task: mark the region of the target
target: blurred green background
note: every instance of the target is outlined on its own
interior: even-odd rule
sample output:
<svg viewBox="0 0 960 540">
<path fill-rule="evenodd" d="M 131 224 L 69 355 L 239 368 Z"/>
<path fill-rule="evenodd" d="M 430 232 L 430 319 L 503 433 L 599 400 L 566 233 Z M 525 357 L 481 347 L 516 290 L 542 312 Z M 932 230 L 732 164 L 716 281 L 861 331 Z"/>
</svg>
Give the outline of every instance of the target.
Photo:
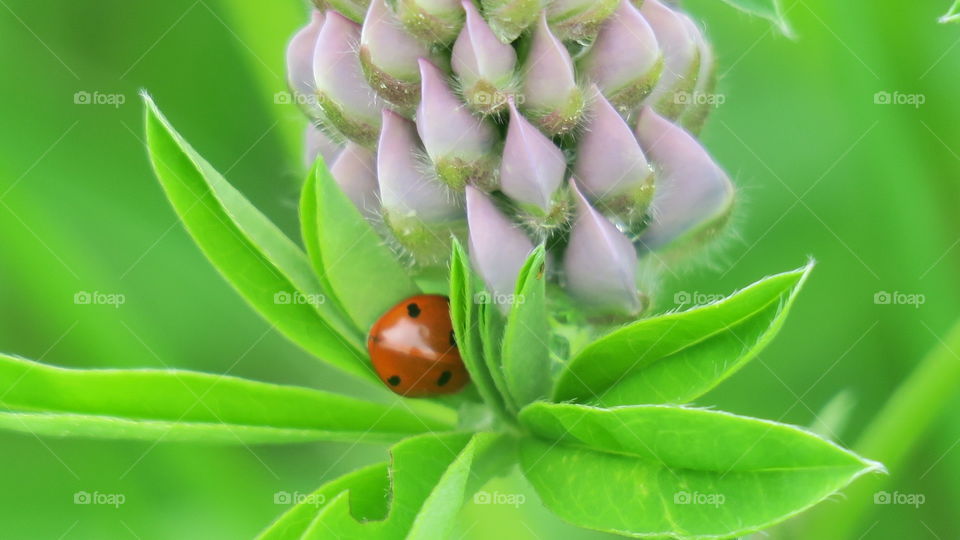
<svg viewBox="0 0 960 540">
<path fill-rule="evenodd" d="M 289 36 L 307 17 L 300 0 L 257 3 L 240 0 L 169 0 L 165 2 L 0 0 L 0 350 L 58 365 L 90 367 L 179 367 L 356 393 L 363 390 L 285 342 L 244 304 L 206 262 L 181 227 L 151 173 L 143 145 L 139 89 L 147 89 L 190 142 L 285 230 L 296 237 L 296 196 L 304 171 L 295 145 L 305 123 L 294 106 L 274 104 L 274 93 L 284 90 L 282 51 Z M 665 309 L 676 292 L 698 295 L 726 294 L 763 276 L 802 265 L 810 255 L 820 262 L 781 335 L 757 361 L 699 403 L 806 426 L 836 394 L 846 391 L 854 412 L 835 436 L 850 446 L 893 389 L 944 335 L 960 311 L 960 67 L 960 27 L 935 24 L 949 2 L 785 1 L 799 40 L 784 39 L 765 22 L 749 18 L 714 0 L 697 0 L 685 4 L 705 25 L 719 55 L 723 103 L 714 114 L 702 138 L 740 185 L 741 207 L 734 240 L 694 270 L 667 278 Z M 286 508 L 273 502 L 274 492 L 309 492 L 321 482 L 385 456 L 384 447 L 331 444 L 238 448 L 49 439 L 0 432 L 0 538 L 240 538 L 252 536 Z M 960 538 L 960 420 L 945 413 L 893 477 L 887 490 L 926 496 L 923 506 L 875 506 L 858 528 L 861 538 Z M 593 538 L 550 517 L 523 482 L 507 477 L 487 490 L 528 495 L 521 507 L 468 505 L 462 515 L 464 538 Z M 125 494 L 120 508 L 72 504 L 76 491 Z M 74 304 L 77 292 L 123 294 L 121 307 Z M 877 304 L 874 297 L 881 292 L 923 295 L 922 306 Z M 923 106 L 874 103 L 877 91 L 924 96 Z M 75 103 L 76 93 L 123 96 L 121 105 Z"/>
</svg>

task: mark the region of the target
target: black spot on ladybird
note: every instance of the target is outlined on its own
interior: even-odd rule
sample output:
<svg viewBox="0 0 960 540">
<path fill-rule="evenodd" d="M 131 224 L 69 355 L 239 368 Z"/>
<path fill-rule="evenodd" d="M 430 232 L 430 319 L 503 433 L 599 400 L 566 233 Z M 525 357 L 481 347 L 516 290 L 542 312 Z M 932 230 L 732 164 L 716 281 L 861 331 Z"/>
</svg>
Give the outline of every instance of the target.
<svg viewBox="0 0 960 540">
<path fill-rule="evenodd" d="M 401 380 L 399 376 L 394 375 L 390 377 L 387 381 L 391 386 L 398 386 L 401 382 Z"/>
<path fill-rule="evenodd" d="M 446 385 L 450 381 L 452 377 L 452 373 L 449 371 L 443 371 L 438 380 L 436 385 L 441 387 Z"/>
<path fill-rule="evenodd" d="M 415 303 L 407 304 L 407 311 L 409 316 L 413 318 L 417 318 L 421 314 L 421 310 L 419 306 Z"/>
<path fill-rule="evenodd" d="M 449 340 L 450 344 L 453 348 L 457 346 L 454 329 L 450 331 Z"/>
</svg>

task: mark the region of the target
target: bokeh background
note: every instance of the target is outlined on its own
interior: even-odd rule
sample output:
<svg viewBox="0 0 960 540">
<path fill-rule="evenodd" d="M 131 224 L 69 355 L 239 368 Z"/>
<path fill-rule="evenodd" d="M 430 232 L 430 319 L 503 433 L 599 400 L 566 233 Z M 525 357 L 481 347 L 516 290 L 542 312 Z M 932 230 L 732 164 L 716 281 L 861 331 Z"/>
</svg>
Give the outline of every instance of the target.
<svg viewBox="0 0 960 540">
<path fill-rule="evenodd" d="M 285 89 L 282 54 L 286 41 L 308 12 L 301 1 L 169 0 L 164 2 L 0 0 L 0 349 L 53 364 L 80 367 L 179 367 L 355 393 L 363 390 L 272 333 L 209 266 L 177 221 L 150 170 L 143 145 L 140 89 L 147 89 L 191 143 L 285 230 L 296 237 L 296 196 L 304 171 L 297 145 L 304 123 L 295 106 L 275 103 L 274 94 Z M 836 395 L 833 410 L 850 409 L 848 421 L 830 427 L 841 444 L 851 445 L 891 392 L 944 336 L 960 312 L 960 26 L 935 24 L 949 2 L 786 0 L 785 7 L 798 35 L 795 41 L 715 0 L 696 0 L 685 4 L 706 27 L 720 58 L 722 104 L 713 115 L 702 139 L 740 185 L 741 205 L 734 238 L 695 269 L 667 278 L 664 309 L 674 297 L 726 294 L 763 276 L 802 265 L 810 255 L 820 262 L 779 338 L 751 365 L 699 403 L 751 415 L 809 426 Z M 385 447 L 330 444 L 238 448 L 35 438 L 29 434 L 0 433 L 0 536 L 7 538 L 250 538 L 287 507 L 273 503 L 276 491 L 307 493 L 326 480 L 385 456 Z M 873 505 L 853 538 L 957 538 L 960 534 L 960 423 L 956 398 L 891 476 L 888 491 L 924 495 L 924 505 Z M 527 495 L 520 507 L 467 505 L 460 530 L 465 538 L 600 538 L 600 534 L 582 533 L 550 516 L 520 480 L 506 477 L 487 490 Z M 120 508 L 73 504 L 77 491 L 124 494 Z M 77 305 L 73 296 L 84 291 L 124 295 L 123 305 Z M 877 103 L 877 92 L 922 97 L 921 105 Z M 914 296 L 914 304 L 876 302 L 883 292 Z M 77 92 L 88 92 L 93 103 L 78 103 Z"/>
</svg>

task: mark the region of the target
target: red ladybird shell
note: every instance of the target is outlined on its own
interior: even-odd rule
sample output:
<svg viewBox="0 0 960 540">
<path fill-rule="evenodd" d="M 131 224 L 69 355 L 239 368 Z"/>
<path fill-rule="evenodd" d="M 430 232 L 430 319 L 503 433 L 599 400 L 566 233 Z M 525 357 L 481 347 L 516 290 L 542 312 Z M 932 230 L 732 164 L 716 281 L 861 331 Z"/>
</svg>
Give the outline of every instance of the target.
<svg viewBox="0 0 960 540">
<path fill-rule="evenodd" d="M 418 295 L 402 301 L 389 310 L 373 325 L 368 338 L 367 346 L 374 367 L 382 381 L 395 393 L 409 397 L 425 397 L 457 393 L 470 381 L 457 346 L 452 326 L 448 297 L 437 295 Z"/>
</svg>

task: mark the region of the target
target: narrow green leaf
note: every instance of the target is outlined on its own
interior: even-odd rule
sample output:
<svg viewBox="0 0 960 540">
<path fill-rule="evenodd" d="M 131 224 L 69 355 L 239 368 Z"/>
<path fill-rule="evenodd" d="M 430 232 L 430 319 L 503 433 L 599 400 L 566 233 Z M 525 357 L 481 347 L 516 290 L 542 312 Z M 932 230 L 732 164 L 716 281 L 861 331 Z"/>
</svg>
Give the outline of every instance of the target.
<svg viewBox="0 0 960 540">
<path fill-rule="evenodd" d="M 505 459 L 513 455 L 509 450 L 510 440 L 500 435 L 488 433 L 473 434 L 452 434 L 423 435 L 400 442 L 391 449 L 391 460 L 388 471 L 385 463 L 327 484 L 279 519 L 260 536 L 264 540 L 276 540 L 292 538 L 446 538 L 455 523 L 456 515 L 467 496 L 505 469 Z"/>
<path fill-rule="evenodd" d="M 728 4 L 746 13 L 766 19 L 774 23 L 783 34 L 789 37 L 793 37 L 794 33 L 787 20 L 783 11 L 780 0 L 723 0 Z"/>
<path fill-rule="evenodd" d="M 362 335 L 343 318 L 333 303 L 326 302 L 325 292 L 318 282 L 304 253 L 204 160 L 172 127 L 149 96 L 144 96 L 146 107 L 146 127 L 148 147 L 156 174 L 170 201 L 187 230 L 207 257 L 230 284 L 267 320 L 293 341 L 316 356 L 349 373 L 376 383 L 376 377 L 364 356 Z"/>
<path fill-rule="evenodd" d="M 323 505 L 333 500 L 343 492 L 350 499 L 353 515 L 359 519 L 372 520 L 383 519 L 388 511 L 384 494 L 389 492 L 388 463 L 384 462 L 372 465 L 350 473 L 325 484 L 285 512 L 266 529 L 257 536 L 257 540 L 277 540 L 300 539 L 311 524 Z"/>
<path fill-rule="evenodd" d="M 550 354 L 548 342 L 550 331 L 547 315 L 544 266 L 545 262 L 545 249 L 542 244 L 532 252 L 519 273 L 512 304 L 505 325 L 501 359 L 504 376 L 514 402 L 521 406 L 547 396 L 550 390 Z"/>
<path fill-rule="evenodd" d="M 408 269 L 399 262 L 395 255 L 337 184 L 326 167 L 320 161 L 315 168 L 316 224 L 316 247 L 322 260 L 322 268 L 317 271 L 330 285 L 335 296 L 358 328 L 364 333 L 391 307 L 406 298 L 417 295 L 420 291 L 408 274 Z"/>
<path fill-rule="evenodd" d="M 492 299 L 490 293 L 482 288 L 477 294 L 477 316 L 484 363 L 492 378 L 494 385 L 502 397 L 506 407 L 514 416 L 519 410 L 510 393 L 502 367 L 503 336 L 505 323 L 504 318 L 496 305 L 479 299 L 483 298 Z M 483 287 L 482 280 L 478 286 Z"/>
<path fill-rule="evenodd" d="M 475 300 L 476 288 L 475 279 L 467 256 L 458 240 L 454 239 L 451 259 L 450 292 L 451 317 L 461 356 L 469 373 L 483 400 L 499 415 L 506 416 L 504 396 L 497 388 L 484 358 L 482 338 L 479 328 L 479 313 L 478 304 Z"/>
<path fill-rule="evenodd" d="M 813 267 L 811 263 L 804 268 L 766 278 L 718 302 L 686 311 L 642 320 L 615 331 L 589 345 L 571 360 L 561 373 L 554 394 L 554 401 L 576 401 L 608 406 L 637 404 L 686 403 L 708 391 L 740 369 L 763 349 L 778 332 L 799 291 Z"/>
<path fill-rule="evenodd" d="M 452 429 L 454 418 L 420 417 L 402 408 L 372 403 L 305 388 L 270 384 L 231 377 L 177 370 L 79 370 L 54 367 L 7 355 L 0 356 L 0 427 L 45 435 L 226 443 L 270 443 L 320 440 L 390 442 L 423 432 Z"/>
<path fill-rule="evenodd" d="M 956 0 L 952 6 L 946 14 L 939 19 L 939 22 L 943 23 L 960 22 L 960 0 Z"/>
<path fill-rule="evenodd" d="M 729 537 L 753 533 L 784 520 L 820 502 L 865 473 L 884 470 L 882 465 L 862 458 L 811 433 L 792 426 L 714 411 L 671 406 L 651 405 L 603 409 L 580 405 L 536 403 L 521 411 L 520 420 L 538 438 L 521 441 L 521 467 L 547 507 L 563 519 L 582 527 L 632 536 L 668 536 L 682 538 Z"/>
<path fill-rule="evenodd" d="M 333 303 L 343 314 L 343 308 L 331 284 L 327 278 L 320 250 L 318 231 L 316 182 L 317 178 L 316 167 L 325 167 L 322 157 L 318 157 L 316 162 L 304 181 L 302 188 L 299 206 L 299 212 L 302 240 L 315 275 L 323 290 L 328 293 L 328 302 Z M 348 317 L 344 314 L 343 319 Z"/>
</svg>

